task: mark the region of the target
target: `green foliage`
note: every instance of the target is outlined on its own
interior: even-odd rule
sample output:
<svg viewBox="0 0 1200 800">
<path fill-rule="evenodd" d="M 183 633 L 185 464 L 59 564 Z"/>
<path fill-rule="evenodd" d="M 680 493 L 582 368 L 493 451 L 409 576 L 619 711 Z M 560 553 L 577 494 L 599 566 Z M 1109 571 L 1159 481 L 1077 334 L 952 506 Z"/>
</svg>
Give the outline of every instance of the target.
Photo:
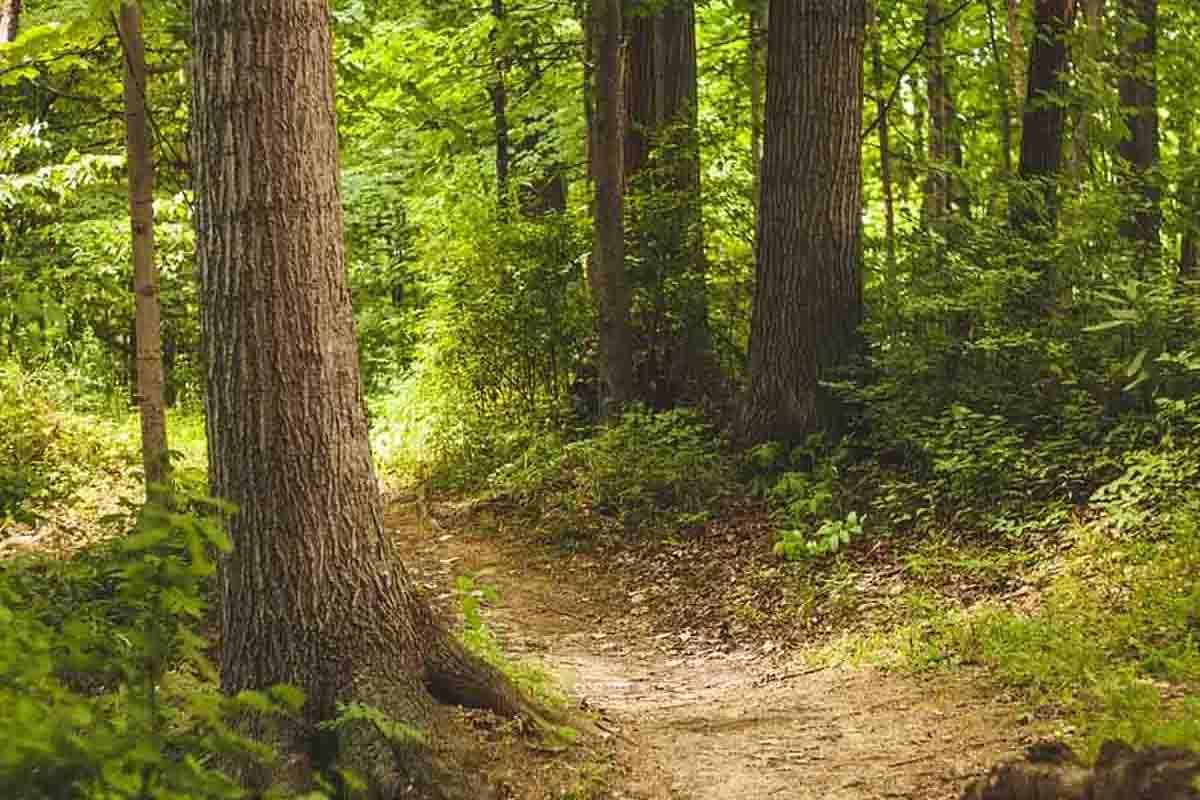
<svg viewBox="0 0 1200 800">
<path fill-rule="evenodd" d="M 0 792 L 9 797 L 152 798 L 241 798 L 247 795 L 222 769 L 222 764 L 269 762 L 276 758 L 267 744 L 241 735 L 230 722 L 247 713 L 267 718 L 298 713 L 304 696 L 288 686 L 229 698 L 222 694 L 206 654 L 208 643 L 197 633 L 207 611 L 205 588 L 215 568 L 212 554 L 229 548 L 228 538 L 216 518 L 146 509 L 136 530 L 121 543 L 66 563 L 10 562 L 0 565 L 0 737 L 7 743 L 0 757 Z"/>
<path fill-rule="evenodd" d="M 848 513 L 844 519 L 826 519 L 812 535 L 800 529 L 788 529 L 780 532 L 779 539 L 774 548 L 775 553 L 789 560 L 829 555 L 850 544 L 852 540 L 861 536 L 863 532 L 863 521 L 854 511 Z"/>
<path fill-rule="evenodd" d="M 10 363 L 0 362 L 0 438 L 0 523 L 10 517 L 30 522 L 37 508 L 67 496 L 86 481 L 114 451 L 112 443 L 105 440 L 106 426 L 98 426 L 96 420 L 74 413 L 60 405 L 62 392 L 55 384 L 62 377 L 48 370 L 30 372 Z"/>
<path fill-rule="evenodd" d="M 966 610 L 933 595 L 908 594 L 905 624 L 874 651 L 886 662 L 917 669 L 964 664 L 983 664 L 1001 684 L 1015 689 L 1034 710 L 1067 716 L 1090 749 L 1113 737 L 1140 744 L 1159 743 L 1195 747 L 1200 743 L 1199 700 L 1193 691 L 1200 673 L 1200 586 L 1194 578 L 1200 568 L 1200 511 L 1194 502 L 1163 521 L 1165 529 L 1155 542 L 1146 538 L 1118 539 L 1108 518 L 1078 529 L 1073 550 L 1048 572 L 1053 576 L 1040 591 L 1033 611 L 1023 611 L 992 600 Z"/>
<path fill-rule="evenodd" d="M 559 538 L 584 540 L 598 533 L 672 532 L 707 521 L 708 515 L 730 489 L 734 473 L 723 451 L 721 436 L 694 411 L 684 409 L 655 413 L 639 409 L 626 412 L 617 422 L 599 429 L 594 436 L 569 443 L 549 434 L 536 440 L 520 456 L 495 471 L 489 480 L 489 493 L 518 503 L 539 521 L 540 528 Z"/>
</svg>

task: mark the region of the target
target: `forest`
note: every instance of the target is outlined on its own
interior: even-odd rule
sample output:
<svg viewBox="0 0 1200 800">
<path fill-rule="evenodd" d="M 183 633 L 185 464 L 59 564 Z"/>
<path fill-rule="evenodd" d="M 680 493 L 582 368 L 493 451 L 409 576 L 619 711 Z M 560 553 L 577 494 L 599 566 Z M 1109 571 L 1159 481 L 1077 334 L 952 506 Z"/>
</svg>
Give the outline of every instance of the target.
<svg viewBox="0 0 1200 800">
<path fill-rule="evenodd" d="M 1195 800 L 1200 787 L 1200 3 L 1174 0 L 0 0 L 0 796 L 19 800 L 624 799 Z"/>
</svg>

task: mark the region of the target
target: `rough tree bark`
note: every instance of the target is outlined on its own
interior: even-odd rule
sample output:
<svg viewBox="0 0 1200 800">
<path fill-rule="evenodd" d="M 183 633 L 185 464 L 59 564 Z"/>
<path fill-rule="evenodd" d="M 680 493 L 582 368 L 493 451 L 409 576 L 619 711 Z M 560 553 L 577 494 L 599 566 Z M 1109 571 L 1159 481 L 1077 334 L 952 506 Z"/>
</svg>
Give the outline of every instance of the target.
<svg viewBox="0 0 1200 800">
<path fill-rule="evenodd" d="M 507 716 L 535 712 L 509 681 L 466 651 L 418 596 L 383 527 L 381 501 L 371 458 L 344 257 L 329 4 L 324 0 L 193 0 L 193 154 L 211 491 L 239 508 L 227 521 L 235 549 L 222 565 L 221 680 L 229 693 L 289 682 L 307 692 L 303 720 L 284 729 L 285 744 L 320 769 L 336 758 L 371 782 L 376 796 L 479 797 L 468 770 L 449 766 L 460 740 L 441 703 L 492 709 Z M 336 716 L 340 703 L 361 701 L 425 733 L 400 743 L 387 742 L 366 722 L 319 734 L 317 725 Z M 260 786 L 267 777 L 247 774 L 248 783 Z"/>
<path fill-rule="evenodd" d="M 123 51 L 124 71 L 124 96 L 135 302 L 136 386 L 140 412 L 143 467 L 148 499 L 161 503 L 166 499 L 164 492 L 169 478 L 169 465 L 161 333 L 159 278 L 154 249 L 153 196 L 154 171 L 147 111 L 147 74 L 142 26 L 142 13 L 138 0 L 129 0 L 121 5 L 117 26 Z"/>
<path fill-rule="evenodd" d="M 1158 96 L 1155 61 L 1157 52 L 1158 0 L 1120 0 L 1121 73 L 1119 80 L 1119 97 L 1129 135 L 1118 144 L 1118 152 L 1127 169 L 1127 191 L 1136 198 L 1137 206 L 1121 226 L 1122 235 L 1138 244 L 1142 259 L 1152 257 L 1157 250 L 1161 223 L 1160 192 L 1151 173 L 1157 166 L 1159 157 Z"/>
<path fill-rule="evenodd" d="M 622 0 L 593 0 L 590 23 L 595 64 L 593 75 L 594 110 L 591 131 L 591 165 L 595 183 L 594 238 L 589 277 L 598 317 L 599 346 L 606 415 L 634 400 L 632 328 L 630 318 L 631 293 L 625 267 L 622 109 Z"/>
<path fill-rule="evenodd" d="M 841 421 L 838 406 L 820 390 L 817 379 L 825 370 L 845 362 L 859 347 L 858 325 L 862 317 L 861 251 L 861 142 L 866 0 L 776 0 L 770 5 L 765 141 L 755 289 L 749 349 L 749 388 L 742 416 L 742 435 L 747 442 L 775 440 L 797 443 L 814 431 L 836 431 Z"/>
<path fill-rule="evenodd" d="M 632 4 L 633 13 L 626 21 L 629 42 L 624 96 L 626 101 L 625 180 L 631 194 L 632 243 L 641 268 L 639 285 L 649 294 L 638 327 L 642 346 L 635 357 L 635 383 L 639 397 L 655 407 L 665 408 L 698 397 L 709 382 L 710 368 L 708 313 L 705 279 L 706 268 L 701 220 L 699 147 L 697 137 L 698 86 L 694 0 L 670 0 L 657 6 Z"/>
<path fill-rule="evenodd" d="M 1068 35 L 1075 18 L 1075 0 L 1035 0 L 1035 34 L 1030 55 L 1019 164 L 1019 176 L 1026 185 L 1017 187 L 1010 201 L 1010 224 L 1019 233 L 1030 236 L 1038 226 L 1053 227 L 1057 217 L 1057 180 L 1062 164 L 1065 111 L 1061 99 L 1064 89 L 1063 75 L 1068 66 Z"/>
</svg>

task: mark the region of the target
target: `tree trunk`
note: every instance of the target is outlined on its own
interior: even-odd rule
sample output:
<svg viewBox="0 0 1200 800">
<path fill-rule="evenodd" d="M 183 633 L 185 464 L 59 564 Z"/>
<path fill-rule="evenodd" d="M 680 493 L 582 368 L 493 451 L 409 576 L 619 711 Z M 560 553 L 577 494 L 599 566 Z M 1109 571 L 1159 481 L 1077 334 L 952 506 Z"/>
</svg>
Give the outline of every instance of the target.
<svg viewBox="0 0 1200 800">
<path fill-rule="evenodd" d="M 710 382 L 709 336 L 701 212 L 699 149 L 697 135 L 698 82 L 695 39 L 694 0 L 671 0 L 652 13 L 647 8 L 627 20 L 629 46 L 625 88 L 627 122 L 624 172 L 630 192 L 636 262 L 642 266 L 639 284 L 649 295 L 640 329 L 645 352 L 634 359 L 641 367 L 635 380 L 639 396 L 655 407 L 665 408 L 699 396 Z"/>
<path fill-rule="evenodd" d="M 755 291 L 749 349 L 749 390 L 742 418 L 742 434 L 749 443 L 776 439 L 796 444 L 815 431 L 837 432 L 841 421 L 838 406 L 819 388 L 818 379 L 826 370 L 844 363 L 859 347 L 858 325 L 862 317 L 861 252 L 861 142 L 866 0 L 775 0 L 770 7 L 762 202 L 760 209 Z"/>
<path fill-rule="evenodd" d="M 1136 198 L 1136 207 L 1121 227 L 1122 235 L 1138 244 L 1142 259 L 1151 258 L 1157 250 L 1161 222 L 1160 193 L 1151 172 L 1157 167 L 1159 155 L 1158 98 L 1155 61 L 1157 46 L 1157 0 L 1121 0 L 1121 75 L 1119 81 L 1119 97 L 1129 135 L 1118 144 L 1118 152 L 1126 167 L 1128 193 Z"/>
<path fill-rule="evenodd" d="M 0 0 L 0 44 L 8 43 L 15 40 L 19 32 L 20 17 L 22 9 L 22 0 Z"/>
<path fill-rule="evenodd" d="M 925 188 L 926 219 L 930 225 L 936 227 L 945 220 L 949 213 L 950 185 L 950 105 L 945 73 L 943 14 L 941 0 L 926 0 L 925 38 L 926 62 L 926 91 L 929 117 L 928 166 Z"/>
<path fill-rule="evenodd" d="M 1010 200 L 1010 222 L 1015 231 L 1031 236 L 1038 227 L 1053 228 L 1057 217 L 1057 179 L 1061 169 L 1065 112 L 1061 101 L 1064 91 L 1063 75 L 1068 66 L 1068 35 L 1075 17 L 1075 0 L 1035 0 L 1035 34 L 1030 56 L 1027 94 L 1024 109 L 1019 168 L 1019 175 L 1024 185 L 1016 188 L 1014 196 Z"/>
<path fill-rule="evenodd" d="M 886 276 L 886 294 L 893 308 L 889 310 L 889 316 L 894 310 L 894 305 L 898 298 L 898 273 L 895 234 L 895 202 L 891 166 L 889 108 L 885 94 L 882 51 L 883 32 L 877 4 L 873 11 L 873 27 L 871 41 L 872 79 L 876 99 L 877 127 L 880 149 L 880 174 L 885 216 Z"/>
<path fill-rule="evenodd" d="M 338 752 L 340 765 L 353 768 L 387 798 L 412 785 L 417 797 L 478 797 L 469 777 L 445 763 L 442 748 L 458 740 L 438 701 L 517 714 L 532 709 L 502 675 L 469 655 L 417 596 L 386 532 L 370 450 L 344 257 L 329 4 L 323 0 L 192 0 L 194 85 L 192 120 L 210 482 L 213 495 L 238 506 L 227 522 L 235 549 L 222 565 L 221 677 L 229 693 L 287 682 L 307 692 L 303 722 L 284 729 L 285 742 L 324 769 Z M 316 728 L 349 702 L 364 702 L 424 734 L 401 744 L 384 742 L 371 724 L 354 723 L 333 733 Z"/>
<path fill-rule="evenodd" d="M 593 0 L 591 24 L 595 65 L 593 90 L 595 105 L 591 135 L 591 162 L 595 184 L 594 237 L 590 280 L 597 310 L 601 368 L 607 416 L 634 399 L 632 331 L 630 317 L 631 296 L 624 260 L 624 192 L 622 146 L 622 17 L 621 0 Z"/>
<path fill-rule="evenodd" d="M 169 468 L 162 351 L 159 279 L 154 250 L 153 194 L 154 168 L 150 150 L 150 134 L 147 115 L 147 77 L 141 10 L 137 0 L 128 0 L 121 5 L 118 26 L 123 53 L 126 134 L 135 300 L 136 384 L 141 421 L 142 454 L 147 499 L 161 504 L 166 501 L 165 487 L 169 479 Z"/>
<path fill-rule="evenodd" d="M 506 14 L 503 0 L 492 0 L 491 9 L 494 26 L 490 38 L 492 44 L 495 74 L 495 81 L 490 88 L 493 112 L 495 147 L 495 160 L 498 207 L 502 212 L 507 209 L 509 202 L 509 177 L 510 167 L 509 126 L 507 116 L 507 58 L 498 51 L 499 34 L 505 20 Z"/>
</svg>

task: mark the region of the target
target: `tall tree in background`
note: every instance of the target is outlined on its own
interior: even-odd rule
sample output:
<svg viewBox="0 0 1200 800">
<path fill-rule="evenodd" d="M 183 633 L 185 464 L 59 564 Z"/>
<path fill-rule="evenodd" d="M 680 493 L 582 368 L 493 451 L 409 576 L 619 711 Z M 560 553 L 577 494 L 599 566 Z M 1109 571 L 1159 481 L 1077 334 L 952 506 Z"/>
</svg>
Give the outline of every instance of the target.
<svg viewBox="0 0 1200 800">
<path fill-rule="evenodd" d="M 22 8 L 22 0 L 0 0 L 0 44 L 7 43 L 14 41 L 19 33 L 20 19 Z"/>
<path fill-rule="evenodd" d="M 502 211 L 508 206 L 509 196 L 510 150 L 509 140 L 510 136 L 508 116 L 507 59 L 500 49 L 504 46 L 501 37 L 502 30 L 506 17 L 504 0 L 491 0 L 491 11 L 494 26 L 490 36 L 494 66 L 494 81 L 489 90 L 492 100 L 495 146 L 495 160 L 498 206 Z"/>
<path fill-rule="evenodd" d="M 946 75 L 943 10 L 941 0 L 927 0 L 925 22 L 926 90 L 929 120 L 928 157 L 929 162 L 925 186 L 924 218 L 935 226 L 945 220 L 950 211 L 950 195 L 951 127 L 952 107 Z"/>
<path fill-rule="evenodd" d="M 871 41 L 872 87 L 876 100 L 876 122 L 880 151 L 880 170 L 881 186 L 884 205 L 886 264 L 886 286 L 889 303 L 897 300 L 898 278 L 895 226 L 895 204 L 890 145 L 890 106 L 887 101 L 883 67 L 882 45 L 883 41 L 883 28 L 877 2 L 872 9 Z"/>
<path fill-rule="evenodd" d="M 748 15 L 748 30 L 749 40 L 747 54 L 748 76 L 747 84 L 750 97 L 750 154 L 752 166 L 752 203 L 757 213 L 760 196 L 763 126 L 763 113 L 765 82 L 766 54 L 766 40 L 768 0 L 751 0 Z"/>
<path fill-rule="evenodd" d="M 159 490 L 168 480 L 168 457 L 159 293 L 159 278 L 154 249 L 154 222 L 153 201 L 154 167 L 151 151 L 147 106 L 147 74 L 141 12 L 138 0 L 126 0 L 120 7 L 118 26 L 123 53 L 126 144 L 129 179 L 129 205 L 132 236 L 135 306 L 136 381 L 141 420 L 142 457 L 148 498 L 163 499 Z"/>
<path fill-rule="evenodd" d="M 749 388 L 742 419 L 743 434 L 748 441 L 781 440 L 796 443 L 815 431 L 837 429 L 840 413 L 831 398 L 824 396 L 817 381 L 824 371 L 845 362 L 858 346 L 858 325 L 862 318 L 861 217 L 863 66 L 867 10 L 865 0 L 774 0 L 770 6 L 765 140 L 755 288 L 749 348 Z"/>
<path fill-rule="evenodd" d="M 632 261 L 639 266 L 640 283 L 648 294 L 638 319 L 644 352 L 635 357 L 638 396 L 655 406 L 664 407 L 698 396 L 708 374 L 709 340 L 701 211 L 699 145 L 697 136 L 698 90 L 694 0 L 668 0 L 664 3 L 633 3 L 626 23 L 628 43 L 624 103 L 626 113 L 624 168 L 633 246 Z"/>
<path fill-rule="evenodd" d="M 1075 18 L 1075 0 L 1035 0 L 1034 14 L 1035 30 L 1029 58 L 1028 84 L 1024 106 L 1019 166 L 1019 176 L 1023 182 L 1010 199 L 1010 221 L 1014 229 L 1023 234 L 1031 234 L 1039 226 L 1053 226 L 1057 218 L 1057 180 L 1062 164 L 1065 112 L 1062 100 L 1065 85 L 1063 77 L 1069 60 L 1068 36 Z"/>
<path fill-rule="evenodd" d="M 1158 0 L 1120 0 L 1120 62 L 1119 95 L 1128 135 L 1121 140 L 1117 150 L 1127 170 L 1128 191 L 1137 198 L 1137 208 L 1123 221 L 1122 234 L 1141 245 L 1143 258 L 1149 256 L 1157 249 L 1161 222 L 1160 192 L 1151 173 L 1157 167 L 1159 155 L 1158 100 L 1156 60 L 1158 32 Z"/>
<path fill-rule="evenodd" d="M 221 680 L 229 693 L 287 682 L 307 692 L 303 720 L 285 729 L 287 744 L 325 768 L 337 752 L 386 798 L 411 789 L 423 797 L 477 796 L 460 770 L 440 765 L 432 743 L 449 740 L 452 723 L 436 702 L 488 708 L 510 715 L 532 710 L 506 678 L 474 657 L 438 622 L 417 594 L 387 535 L 369 444 L 344 256 L 329 5 L 325 0 L 193 0 L 193 161 L 195 165 L 197 253 L 202 299 L 206 417 L 211 490 L 239 509 L 227 521 L 235 548 L 222 566 Z M 424 735 L 385 743 L 370 723 L 323 733 L 317 726 L 337 716 L 339 703 L 366 702 Z"/>
<path fill-rule="evenodd" d="M 593 85 L 594 110 L 591 115 L 590 140 L 591 165 L 595 186 L 593 245 L 589 274 L 598 320 L 601 375 L 606 406 L 609 410 L 623 406 L 634 399 L 633 342 L 630 314 L 631 297 L 625 263 L 624 226 L 624 187 L 622 119 L 622 0 L 593 0 L 589 24 L 594 62 Z"/>
</svg>

